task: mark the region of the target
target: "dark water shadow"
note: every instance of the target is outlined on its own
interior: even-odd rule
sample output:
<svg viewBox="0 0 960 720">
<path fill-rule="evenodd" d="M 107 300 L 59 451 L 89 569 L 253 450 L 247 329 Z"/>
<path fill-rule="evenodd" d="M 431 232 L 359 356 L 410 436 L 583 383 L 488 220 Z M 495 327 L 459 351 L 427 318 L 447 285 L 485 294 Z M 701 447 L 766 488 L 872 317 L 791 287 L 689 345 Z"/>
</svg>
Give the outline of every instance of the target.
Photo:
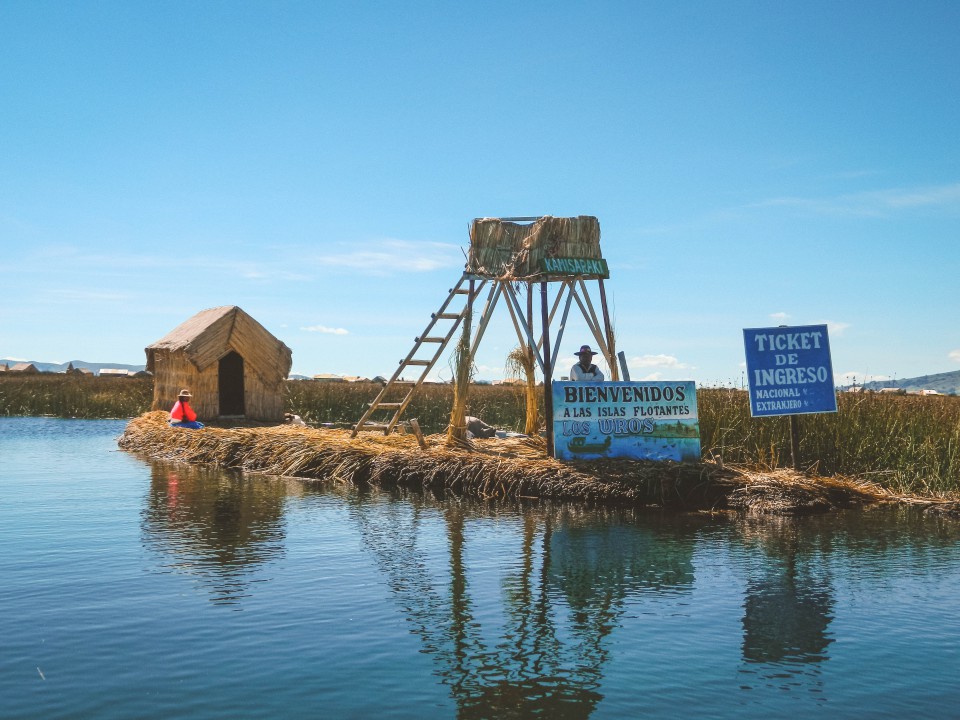
<svg viewBox="0 0 960 720">
<path fill-rule="evenodd" d="M 811 517 L 765 517 L 744 519 L 731 525 L 731 537 L 751 559 L 743 607 L 742 688 L 747 690 L 762 686 L 799 691 L 823 698 L 822 665 L 830 660 L 830 646 L 837 639 L 831 629 L 836 604 L 835 573 L 844 573 L 844 583 L 857 582 L 848 572 L 854 566 L 860 576 L 875 579 L 891 578 L 912 573 L 929 574 L 960 560 L 960 522 L 925 514 L 917 508 L 900 506 L 847 511 Z"/>
<path fill-rule="evenodd" d="M 237 605 L 249 592 L 249 587 L 259 567 L 284 553 L 285 534 L 283 512 L 287 489 L 283 482 L 210 468 L 152 460 L 150 489 L 141 516 L 143 545 L 158 554 L 166 571 L 189 574 L 208 589 L 212 603 Z"/>
</svg>

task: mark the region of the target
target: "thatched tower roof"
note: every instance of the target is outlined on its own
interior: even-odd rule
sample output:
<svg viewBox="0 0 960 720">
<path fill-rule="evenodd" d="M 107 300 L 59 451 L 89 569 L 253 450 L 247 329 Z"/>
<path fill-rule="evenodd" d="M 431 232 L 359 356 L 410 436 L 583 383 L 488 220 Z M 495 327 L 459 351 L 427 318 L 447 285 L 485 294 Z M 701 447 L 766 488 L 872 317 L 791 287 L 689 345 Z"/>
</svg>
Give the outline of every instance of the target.
<svg viewBox="0 0 960 720">
<path fill-rule="evenodd" d="M 292 363 L 292 352 L 286 345 L 271 334 L 258 322 L 237 306 L 222 306 L 201 311 L 146 348 L 148 371 L 155 372 L 154 362 L 157 351 L 182 352 L 198 370 L 203 371 L 232 349 L 241 353 L 247 361 L 258 367 L 271 367 L 280 369 L 284 377 L 288 376 Z"/>
<path fill-rule="evenodd" d="M 490 278 L 538 280 L 549 279 L 553 273 L 543 262 L 548 259 L 563 259 L 576 273 L 585 277 L 604 277 L 606 272 L 598 270 L 603 262 L 600 247 L 600 230 L 598 218 L 591 216 L 563 217 L 543 216 L 531 222 L 520 222 L 499 218 L 479 218 L 474 220 L 470 229 L 470 249 L 467 266 L 467 272 Z"/>
</svg>

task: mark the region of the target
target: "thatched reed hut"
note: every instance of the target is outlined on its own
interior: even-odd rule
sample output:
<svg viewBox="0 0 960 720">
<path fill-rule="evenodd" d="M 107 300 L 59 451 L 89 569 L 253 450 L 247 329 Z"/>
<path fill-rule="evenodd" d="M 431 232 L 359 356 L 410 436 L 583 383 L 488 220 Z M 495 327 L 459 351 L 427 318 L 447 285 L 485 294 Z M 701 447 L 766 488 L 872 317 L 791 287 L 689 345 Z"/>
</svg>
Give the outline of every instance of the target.
<svg viewBox="0 0 960 720">
<path fill-rule="evenodd" d="M 154 374 L 153 410 L 170 410 L 180 389 L 189 388 L 193 394 L 192 404 L 202 419 L 235 418 L 274 422 L 283 419 L 283 384 L 289 373 L 292 362 L 292 351 L 238 306 L 224 306 L 201 311 L 146 348 L 147 370 Z"/>
<path fill-rule="evenodd" d="M 467 266 L 467 272 L 486 277 L 510 279 L 544 279 L 550 272 L 543 267 L 543 259 L 554 258 L 601 261 L 599 220 L 593 216 L 561 217 L 543 216 L 527 224 L 498 218 L 479 218 L 474 220 L 470 229 L 470 248 Z M 587 267 L 581 275 L 588 277 L 597 274 Z"/>
</svg>

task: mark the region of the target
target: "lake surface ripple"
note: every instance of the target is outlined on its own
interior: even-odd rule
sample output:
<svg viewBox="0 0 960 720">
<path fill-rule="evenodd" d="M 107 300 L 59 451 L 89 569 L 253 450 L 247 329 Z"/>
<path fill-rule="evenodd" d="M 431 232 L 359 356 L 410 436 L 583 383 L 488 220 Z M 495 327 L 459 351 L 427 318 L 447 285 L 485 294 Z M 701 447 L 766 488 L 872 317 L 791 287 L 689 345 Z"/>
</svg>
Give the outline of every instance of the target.
<svg viewBox="0 0 960 720">
<path fill-rule="evenodd" d="M 116 449 L 125 422 L 0 417 L 0 718 L 620 718 L 677 716 L 763 718 L 819 712 L 830 718 L 958 717 L 960 656 L 960 523 L 902 507 L 794 519 L 674 515 L 546 502 L 481 502 L 408 493 L 387 493 L 143 460 Z"/>
</svg>

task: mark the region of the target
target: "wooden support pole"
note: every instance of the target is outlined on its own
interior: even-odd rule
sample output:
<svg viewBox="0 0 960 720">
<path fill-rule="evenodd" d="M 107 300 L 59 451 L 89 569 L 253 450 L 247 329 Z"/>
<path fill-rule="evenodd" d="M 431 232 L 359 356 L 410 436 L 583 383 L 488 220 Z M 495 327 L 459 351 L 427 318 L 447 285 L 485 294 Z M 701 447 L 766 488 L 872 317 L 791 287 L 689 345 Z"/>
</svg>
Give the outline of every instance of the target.
<svg viewBox="0 0 960 720">
<path fill-rule="evenodd" d="M 630 375 L 624 351 L 618 351 L 617 356 L 619 362 L 623 380 L 629 382 L 631 381 Z"/>
<path fill-rule="evenodd" d="M 609 362 L 611 372 L 612 380 L 616 381 L 619 379 L 617 365 L 614 360 L 616 353 L 614 332 L 611 323 L 606 296 L 604 282 L 602 278 L 598 278 L 599 292 L 607 346 Z"/>
<path fill-rule="evenodd" d="M 790 415 L 789 419 L 791 450 L 791 456 L 792 466 L 794 470 L 800 470 L 799 420 L 797 415 Z"/>
<path fill-rule="evenodd" d="M 527 317 L 530 327 L 531 336 L 533 333 L 534 324 L 533 317 L 534 304 L 533 289 L 533 283 L 529 280 L 527 283 Z M 533 347 L 530 347 L 531 351 L 535 351 Z"/>
<path fill-rule="evenodd" d="M 550 348 L 547 282 L 543 281 L 540 285 L 543 346 L 543 354 L 544 360 L 543 365 L 544 387 L 544 411 L 547 453 L 548 457 L 554 457 L 553 416 L 552 377 L 552 368 Z"/>
</svg>

